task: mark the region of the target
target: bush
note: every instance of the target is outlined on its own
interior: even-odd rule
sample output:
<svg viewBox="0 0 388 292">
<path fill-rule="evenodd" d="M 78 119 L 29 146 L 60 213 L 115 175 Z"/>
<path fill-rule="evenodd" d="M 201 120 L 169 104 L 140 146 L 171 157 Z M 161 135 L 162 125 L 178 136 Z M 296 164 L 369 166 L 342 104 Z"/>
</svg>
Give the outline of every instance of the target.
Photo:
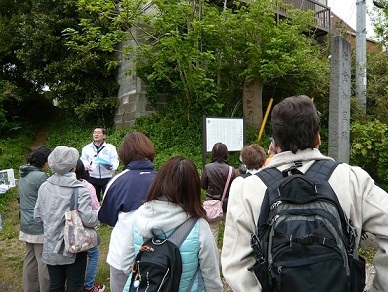
<svg viewBox="0 0 388 292">
<path fill-rule="evenodd" d="M 387 182 L 388 180 L 386 165 L 388 165 L 388 142 L 385 137 L 388 129 L 387 125 L 377 120 L 372 121 L 368 120 L 363 122 L 353 122 L 350 127 L 351 133 L 350 158 L 350 163 L 361 167 L 365 170 L 378 182 Z"/>
<path fill-rule="evenodd" d="M 5 169 L 14 168 L 16 174 L 18 167 L 26 162 L 26 158 L 28 154 L 30 144 L 32 138 L 35 133 L 32 130 L 31 132 L 21 133 L 20 135 L 12 137 L 8 137 L 4 139 L 0 140 L 0 170 Z"/>
</svg>

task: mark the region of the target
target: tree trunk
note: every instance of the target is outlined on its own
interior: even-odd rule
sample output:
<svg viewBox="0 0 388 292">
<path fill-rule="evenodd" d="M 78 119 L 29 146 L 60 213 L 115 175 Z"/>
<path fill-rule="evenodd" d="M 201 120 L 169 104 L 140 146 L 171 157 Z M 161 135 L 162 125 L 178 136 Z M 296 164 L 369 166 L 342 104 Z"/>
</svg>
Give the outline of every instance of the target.
<svg viewBox="0 0 388 292">
<path fill-rule="evenodd" d="M 263 83 L 261 79 L 259 78 L 252 79 L 246 78 L 244 82 L 243 97 L 243 112 L 245 119 L 247 123 L 252 125 L 257 129 L 259 129 L 262 123 L 263 119 L 263 106 L 262 101 Z"/>
</svg>

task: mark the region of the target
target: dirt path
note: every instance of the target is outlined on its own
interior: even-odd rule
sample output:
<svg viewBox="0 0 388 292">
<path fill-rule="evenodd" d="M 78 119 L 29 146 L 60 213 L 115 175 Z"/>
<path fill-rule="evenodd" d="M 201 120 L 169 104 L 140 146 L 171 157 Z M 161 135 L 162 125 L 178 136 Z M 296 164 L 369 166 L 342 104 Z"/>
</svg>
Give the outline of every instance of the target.
<svg viewBox="0 0 388 292">
<path fill-rule="evenodd" d="M 40 146 L 45 145 L 45 144 L 47 140 L 49 127 L 50 127 L 50 122 L 48 121 L 46 121 L 42 126 L 37 135 L 35 139 L 32 143 L 30 147 L 30 151 L 32 152 L 33 151 Z"/>
</svg>

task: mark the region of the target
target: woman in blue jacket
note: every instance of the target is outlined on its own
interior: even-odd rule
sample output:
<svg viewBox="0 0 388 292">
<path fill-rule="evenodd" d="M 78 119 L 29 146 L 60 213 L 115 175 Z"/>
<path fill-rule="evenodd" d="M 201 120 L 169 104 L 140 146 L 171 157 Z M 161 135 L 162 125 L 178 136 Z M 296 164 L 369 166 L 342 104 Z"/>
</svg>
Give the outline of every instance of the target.
<svg viewBox="0 0 388 292">
<path fill-rule="evenodd" d="M 121 265 L 121 253 L 124 247 L 123 244 L 125 236 L 128 232 L 128 226 L 133 220 L 133 215 L 139 206 L 143 204 L 150 186 L 156 174 L 153 163 L 155 152 L 152 142 L 143 134 L 139 132 L 133 132 L 127 134 L 118 152 L 120 160 L 125 166 L 123 171 L 111 179 L 107 186 L 102 205 L 99 211 L 98 217 L 100 221 L 114 227 L 111 234 L 107 262 L 110 266 L 110 292 L 121 292 L 127 280 L 128 276 L 123 271 Z"/>
</svg>

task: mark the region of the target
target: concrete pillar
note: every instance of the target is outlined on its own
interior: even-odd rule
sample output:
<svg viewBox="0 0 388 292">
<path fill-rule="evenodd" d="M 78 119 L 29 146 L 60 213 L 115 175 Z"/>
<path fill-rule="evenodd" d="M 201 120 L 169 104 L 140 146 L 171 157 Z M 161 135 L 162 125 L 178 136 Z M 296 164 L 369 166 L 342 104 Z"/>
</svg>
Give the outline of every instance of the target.
<svg viewBox="0 0 388 292">
<path fill-rule="evenodd" d="M 349 163 L 350 133 L 350 105 L 351 83 L 351 75 L 350 71 L 351 65 L 351 47 L 349 42 L 341 36 L 336 36 L 332 39 L 331 62 L 330 91 L 329 120 L 329 144 L 328 155 L 340 162 L 344 162 Z"/>
<path fill-rule="evenodd" d="M 118 54 L 121 63 L 119 68 L 118 75 L 119 90 L 118 95 L 119 106 L 118 107 L 115 114 L 115 128 L 118 129 L 131 126 L 138 117 L 152 113 L 153 111 L 146 97 L 146 85 L 144 81 L 140 79 L 134 71 L 129 74 L 128 73 L 135 65 L 132 59 L 127 59 L 122 52 L 125 46 L 136 46 L 135 41 L 129 40 L 119 45 Z"/>
</svg>

